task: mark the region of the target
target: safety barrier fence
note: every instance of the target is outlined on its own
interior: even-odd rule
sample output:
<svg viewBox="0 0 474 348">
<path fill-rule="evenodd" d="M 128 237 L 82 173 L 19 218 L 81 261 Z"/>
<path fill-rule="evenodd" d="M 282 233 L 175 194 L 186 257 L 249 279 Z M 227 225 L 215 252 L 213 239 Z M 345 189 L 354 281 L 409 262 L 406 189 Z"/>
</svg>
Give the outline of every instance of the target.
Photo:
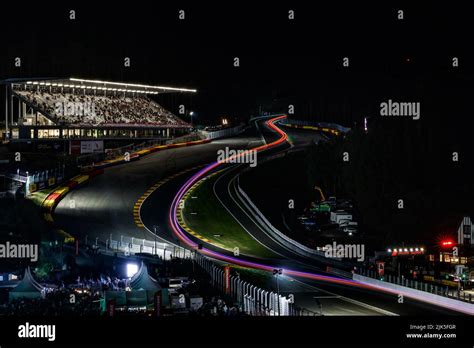
<svg viewBox="0 0 474 348">
<path fill-rule="evenodd" d="M 191 251 L 187 249 L 160 241 L 132 237 L 121 235 L 116 235 L 110 234 L 108 238 L 103 238 L 97 237 L 91 238 L 87 235 L 79 241 L 79 245 L 87 246 L 94 250 L 94 249 L 101 253 L 110 254 L 120 253 L 126 256 L 130 256 L 138 254 L 148 254 L 151 256 L 156 256 L 165 260 L 169 260 L 173 258 L 191 259 L 193 255 Z"/>
<path fill-rule="evenodd" d="M 387 274 L 382 277 L 374 270 L 367 270 L 363 268 L 360 268 L 357 273 L 362 276 L 401 286 L 408 288 L 425 292 L 436 295 L 458 300 L 470 303 L 474 303 L 474 296 L 470 292 L 462 290 L 461 284 L 459 284 L 457 288 L 441 284 L 432 284 L 427 282 L 423 282 L 394 275 Z"/>
<path fill-rule="evenodd" d="M 212 140 L 230 136 L 236 135 L 244 131 L 245 127 L 244 125 L 239 125 L 237 126 L 220 130 L 216 131 L 201 131 L 201 133 L 206 139 L 210 139 Z"/>
<path fill-rule="evenodd" d="M 215 265 L 215 263 L 197 253 L 193 253 L 193 260 L 210 275 L 212 284 L 217 289 L 221 292 L 227 295 L 241 307 L 245 313 L 255 316 L 300 316 L 307 315 L 315 316 L 320 314 L 315 312 L 297 307 L 294 303 L 293 297 L 288 298 L 272 291 L 268 291 L 243 280 L 236 276 L 230 275 L 230 271 L 226 271 L 226 269 Z"/>
<path fill-rule="evenodd" d="M 321 122 L 309 121 L 305 120 L 285 119 L 279 122 L 284 125 L 303 127 L 314 127 L 320 129 L 324 131 L 331 130 L 336 130 L 337 132 L 344 133 L 348 133 L 351 129 L 347 127 L 345 127 L 335 123 Z"/>
</svg>

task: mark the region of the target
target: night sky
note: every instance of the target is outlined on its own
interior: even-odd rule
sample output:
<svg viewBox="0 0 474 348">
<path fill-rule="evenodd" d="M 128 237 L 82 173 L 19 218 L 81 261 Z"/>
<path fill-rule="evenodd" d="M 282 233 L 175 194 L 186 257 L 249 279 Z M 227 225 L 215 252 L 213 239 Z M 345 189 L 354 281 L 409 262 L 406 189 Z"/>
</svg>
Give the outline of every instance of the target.
<svg viewBox="0 0 474 348">
<path fill-rule="evenodd" d="M 15 4 L 1 22 L 2 48 L 0 78 L 23 77 L 75 77 L 198 88 L 198 93 L 192 100 L 186 99 L 202 122 L 212 122 L 222 115 L 244 118 L 256 113 L 259 105 L 266 110 L 286 110 L 288 103 L 296 106 L 295 117 L 339 122 L 349 126 L 378 111 L 380 102 L 389 98 L 422 101 L 425 119 L 429 109 L 434 112 L 428 116 L 437 127 L 446 115 L 442 110 L 459 110 L 449 115 L 450 120 L 464 118 L 471 94 L 473 70 L 469 49 L 472 26 L 467 9 L 433 5 L 414 8 L 405 3 L 392 2 L 370 7 L 331 2 L 332 6 L 289 2 L 277 5 L 273 2 L 220 4 L 204 3 L 200 5 L 175 2 L 171 5 L 156 3 L 135 3 L 109 6 L 96 4 L 27 5 Z M 173 111 L 180 98 L 169 97 L 162 102 Z M 454 55 L 460 58 L 460 67 L 453 69 L 450 62 Z M 22 58 L 22 68 L 13 67 L 14 56 Z M 350 57 L 350 68 L 342 68 L 342 57 Z M 123 67 L 123 57 L 131 57 L 131 68 Z M 184 22 L 177 18 L 180 8 L 186 10 Z M 288 20 L 288 9 L 295 10 L 295 21 Z M 397 9 L 404 9 L 404 20 L 397 20 Z M 241 67 L 233 67 L 233 57 L 240 57 Z M 76 10 L 76 20 L 69 20 L 69 9 Z"/>
</svg>

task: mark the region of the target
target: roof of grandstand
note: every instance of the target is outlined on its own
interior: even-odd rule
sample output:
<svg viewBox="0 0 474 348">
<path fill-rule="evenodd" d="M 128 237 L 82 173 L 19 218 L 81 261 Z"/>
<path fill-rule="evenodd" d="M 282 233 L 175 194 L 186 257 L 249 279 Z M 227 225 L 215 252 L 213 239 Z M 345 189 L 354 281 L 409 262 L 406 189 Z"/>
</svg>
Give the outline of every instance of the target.
<svg viewBox="0 0 474 348">
<path fill-rule="evenodd" d="M 148 94 L 154 94 L 176 92 L 190 92 L 194 93 L 198 91 L 195 89 L 172 87 L 157 86 L 133 83 L 113 82 L 109 81 L 93 80 L 74 78 L 12 78 L 1 81 L 2 84 L 19 84 L 47 86 L 59 87 L 82 88 L 96 90 L 102 90 L 124 92 L 128 92 Z"/>
</svg>

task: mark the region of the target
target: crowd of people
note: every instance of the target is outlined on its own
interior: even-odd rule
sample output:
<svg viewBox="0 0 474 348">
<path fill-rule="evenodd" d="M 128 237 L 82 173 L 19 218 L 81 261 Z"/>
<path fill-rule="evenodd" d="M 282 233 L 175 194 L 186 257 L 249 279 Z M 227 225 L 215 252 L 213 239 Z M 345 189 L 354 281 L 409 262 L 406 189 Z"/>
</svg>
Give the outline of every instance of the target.
<svg viewBox="0 0 474 348">
<path fill-rule="evenodd" d="M 219 316 L 217 317 L 226 316 L 234 317 L 239 316 L 245 316 L 246 314 L 239 307 L 235 306 L 229 306 L 218 296 L 213 296 L 210 300 L 205 302 L 197 311 L 191 311 L 190 314 L 192 316 L 203 316 L 207 317 L 212 316 Z"/>
<path fill-rule="evenodd" d="M 72 317 L 95 316 L 99 315 L 101 311 L 100 304 L 100 295 L 94 293 L 86 292 L 79 294 L 67 289 L 58 289 L 47 293 L 44 298 L 19 298 L 6 303 L 0 306 L 0 316 L 30 317 L 39 316 L 65 316 Z M 71 299 L 71 294 L 75 294 L 74 303 Z"/>
<path fill-rule="evenodd" d="M 91 277 L 86 277 L 84 278 L 78 277 L 74 283 L 69 285 L 69 288 L 85 290 L 91 292 L 110 291 L 124 291 L 129 286 L 128 279 L 120 279 L 116 277 L 105 276 L 101 275 L 101 276 L 97 278 Z M 64 284 L 61 284 L 60 288 L 65 288 Z"/>
<path fill-rule="evenodd" d="M 144 95 L 134 96 L 119 94 L 112 95 L 80 93 L 64 93 L 38 89 L 39 90 L 25 90 L 15 91 L 20 95 L 30 104 L 45 112 L 55 124 L 78 125 L 88 126 L 137 125 L 145 125 L 175 127 L 189 127 L 189 124 L 185 122 L 163 107 L 156 102 Z"/>
</svg>

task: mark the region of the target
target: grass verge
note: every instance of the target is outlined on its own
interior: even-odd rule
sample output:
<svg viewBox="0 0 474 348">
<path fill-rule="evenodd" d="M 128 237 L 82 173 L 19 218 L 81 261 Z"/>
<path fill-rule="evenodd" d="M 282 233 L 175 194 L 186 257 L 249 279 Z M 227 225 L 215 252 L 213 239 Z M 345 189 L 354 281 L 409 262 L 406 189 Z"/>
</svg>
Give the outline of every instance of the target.
<svg viewBox="0 0 474 348">
<path fill-rule="evenodd" d="M 261 258 L 280 258 L 257 241 L 242 228 L 239 223 L 235 220 L 218 200 L 213 191 L 213 185 L 218 176 L 213 176 L 208 179 L 201 182 L 189 195 L 185 203 L 183 211 L 183 216 L 187 226 L 204 238 L 211 244 L 231 252 L 238 248 L 240 254 Z"/>
</svg>

